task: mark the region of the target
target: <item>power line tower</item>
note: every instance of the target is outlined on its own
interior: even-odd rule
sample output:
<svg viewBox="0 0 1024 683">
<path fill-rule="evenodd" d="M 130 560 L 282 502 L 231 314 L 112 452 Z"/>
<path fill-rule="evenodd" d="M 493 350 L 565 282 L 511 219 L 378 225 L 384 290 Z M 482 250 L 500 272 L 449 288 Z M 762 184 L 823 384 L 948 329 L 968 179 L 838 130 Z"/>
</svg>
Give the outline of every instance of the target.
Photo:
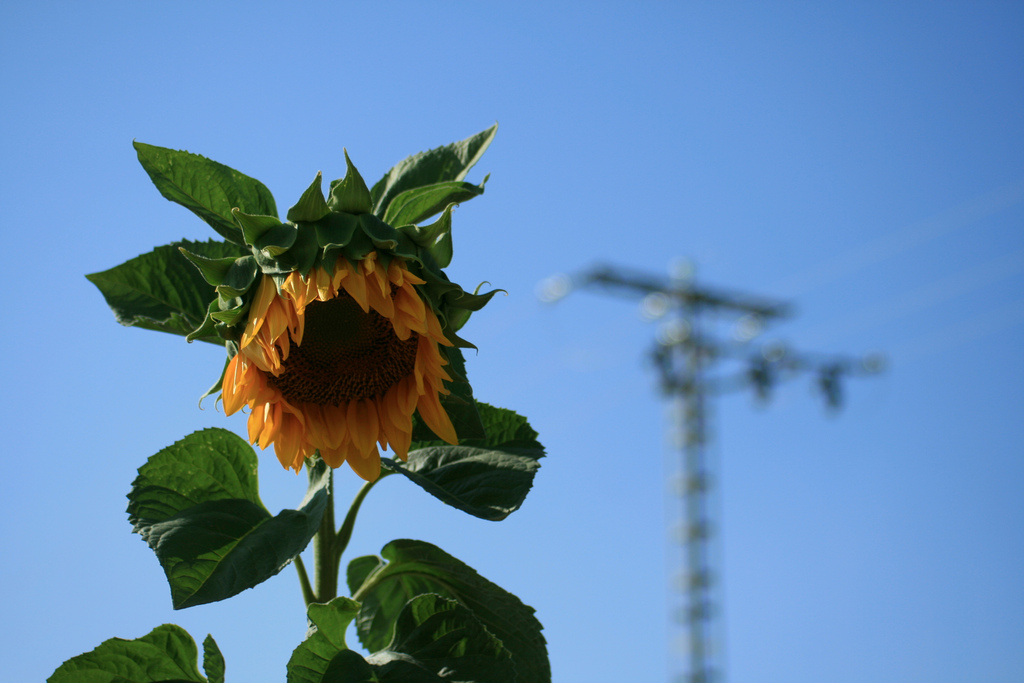
<svg viewBox="0 0 1024 683">
<path fill-rule="evenodd" d="M 691 267 L 682 262 L 666 277 L 606 266 L 596 267 L 576 277 L 557 275 L 542 282 L 539 293 L 541 299 L 553 303 L 575 289 L 591 289 L 641 299 L 641 311 L 648 320 L 663 320 L 650 356 L 659 373 L 662 392 L 671 400 L 673 416 L 670 442 L 679 455 L 677 478 L 682 510 L 679 539 L 682 546 L 682 570 L 678 575 L 682 599 L 677 618 L 685 630 L 684 647 L 688 670 L 676 680 L 687 683 L 711 683 L 724 680 L 723 639 L 718 621 L 721 610 L 715 597 L 717 576 L 712 550 L 714 532 L 711 501 L 714 477 L 708 457 L 708 397 L 724 392 L 752 388 L 759 399 L 766 400 L 775 384 L 808 372 L 813 374 L 829 408 L 838 408 L 842 401 L 841 378 L 879 372 L 884 362 L 876 355 L 860 359 L 804 354 L 775 343 L 756 347 L 750 343 L 769 323 L 790 315 L 790 307 L 783 303 L 696 285 Z M 715 335 L 725 320 L 733 324 L 731 339 Z M 721 369 L 730 360 L 730 369 Z"/>
</svg>

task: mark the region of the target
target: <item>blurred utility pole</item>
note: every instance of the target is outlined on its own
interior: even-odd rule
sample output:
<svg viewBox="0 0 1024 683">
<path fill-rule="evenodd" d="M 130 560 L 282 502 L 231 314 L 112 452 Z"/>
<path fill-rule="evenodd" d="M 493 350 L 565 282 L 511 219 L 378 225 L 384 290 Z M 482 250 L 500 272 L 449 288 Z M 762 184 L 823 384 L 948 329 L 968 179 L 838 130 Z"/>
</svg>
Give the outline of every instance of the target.
<svg viewBox="0 0 1024 683">
<path fill-rule="evenodd" d="M 574 289 L 596 289 L 642 299 L 642 312 L 648 320 L 665 319 L 650 356 L 659 372 L 662 390 L 671 401 L 673 413 L 671 443 L 680 456 L 679 489 L 682 499 L 681 541 L 684 568 L 679 577 L 683 603 L 678 619 L 684 627 L 688 672 L 676 680 L 688 683 L 710 683 L 725 680 L 721 629 L 715 621 L 722 611 L 714 598 L 717 578 L 711 552 L 713 529 L 710 501 L 713 479 L 708 458 L 707 397 L 729 390 L 752 388 L 759 399 L 767 399 L 776 383 L 806 373 L 813 373 L 828 406 L 837 409 L 842 401 L 841 380 L 844 376 L 876 373 L 883 365 L 878 355 L 859 359 L 805 355 L 775 343 L 754 348 L 750 343 L 768 323 L 789 315 L 788 305 L 696 285 L 691 268 L 681 263 L 668 278 L 611 267 L 596 267 L 576 278 L 558 274 L 542 282 L 539 292 L 541 300 L 554 303 Z M 715 338 L 712 327 L 721 326 L 723 319 L 733 322 L 732 339 Z M 719 370 L 723 362 L 732 360 L 732 373 Z"/>
</svg>

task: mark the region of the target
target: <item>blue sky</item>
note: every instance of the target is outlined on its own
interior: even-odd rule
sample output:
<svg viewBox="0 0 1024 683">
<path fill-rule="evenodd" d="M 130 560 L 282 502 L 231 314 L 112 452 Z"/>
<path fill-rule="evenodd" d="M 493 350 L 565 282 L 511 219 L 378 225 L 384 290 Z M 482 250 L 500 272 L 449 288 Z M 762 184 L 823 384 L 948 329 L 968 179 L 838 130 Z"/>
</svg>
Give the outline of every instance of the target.
<svg viewBox="0 0 1024 683">
<path fill-rule="evenodd" d="M 435 542 L 538 609 L 557 681 L 667 680 L 681 665 L 671 613 L 677 501 L 670 493 L 665 408 L 644 357 L 657 332 L 631 302 L 581 292 L 546 307 L 533 294 L 542 278 L 604 261 L 663 274 L 676 257 L 692 260 L 700 282 L 793 302 L 797 314 L 762 337 L 821 352 L 885 351 L 891 364 L 885 375 L 848 382 L 845 410 L 830 416 L 805 379 L 782 387 L 767 407 L 740 393 L 714 399 L 712 424 L 726 677 L 734 681 L 1019 681 L 1024 675 L 1024 404 L 1024 46 L 1020 3 L 514 3 L 270 3 L 5 4 L 0 11 L 0 195 L 11 297 L 0 341 L 8 471 L 0 487 L 5 562 L 0 563 L 0 600 L 7 625 L 0 661 L 11 680 L 43 680 L 63 661 L 114 636 L 137 638 L 163 622 L 178 622 L 199 639 L 212 632 L 227 657 L 228 681 L 283 680 L 285 661 L 306 630 L 299 589 L 292 570 L 230 601 L 174 613 L 158 562 L 126 523 L 124 494 L 145 458 L 194 430 L 216 425 L 244 431 L 244 420 L 195 403 L 222 366 L 218 349 L 117 325 L 98 292 L 82 277 L 176 239 L 213 236 L 205 224 L 161 198 L 135 160 L 131 140 L 200 153 L 262 180 L 287 208 L 321 169 L 329 179 L 344 175 L 343 146 L 368 180 L 409 154 L 500 124 L 497 139 L 469 180 L 491 173 L 486 194 L 455 211 L 453 279 L 469 286 L 483 280 L 507 290 L 464 329 L 481 350 L 468 363 L 477 397 L 527 414 L 549 452 L 524 508 L 497 525 L 446 508 L 405 481 L 387 480 L 365 504 L 348 556 L 376 553 L 393 537 Z M 297 505 L 305 484 L 266 455 L 260 473 L 264 501 L 271 510 Z M 341 502 L 356 493 L 355 477 L 338 477 Z"/>
</svg>

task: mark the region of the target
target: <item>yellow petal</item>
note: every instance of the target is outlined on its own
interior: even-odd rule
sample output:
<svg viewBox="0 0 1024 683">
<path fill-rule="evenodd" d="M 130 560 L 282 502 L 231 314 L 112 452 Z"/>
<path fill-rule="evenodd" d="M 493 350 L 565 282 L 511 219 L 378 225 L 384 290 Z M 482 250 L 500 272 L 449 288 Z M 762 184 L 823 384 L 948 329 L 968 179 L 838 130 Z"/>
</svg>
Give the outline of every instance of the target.
<svg viewBox="0 0 1024 683">
<path fill-rule="evenodd" d="M 379 453 L 374 446 L 373 453 L 365 457 L 351 449 L 346 457 L 346 461 L 354 472 L 360 477 L 367 481 L 374 481 L 379 477 L 381 465 Z"/>
<path fill-rule="evenodd" d="M 264 405 L 263 426 L 259 434 L 258 444 L 260 448 L 265 450 L 276 438 L 282 416 L 283 408 L 279 403 L 268 403 Z"/>
<path fill-rule="evenodd" d="M 248 317 L 248 321 L 239 346 L 244 348 L 252 341 L 263 325 L 268 308 L 277 295 L 276 286 L 269 276 L 264 275 L 257 290 L 257 294 L 251 305 Z"/>
<path fill-rule="evenodd" d="M 266 413 L 264 406 L 260 406 L 259 409 L 254 409 L 251 413 L 248 420 L 247 425 L 249 441 L 252 444 L 256 443 L 264 427 L 264 417 Z"/>
<path fill-rule="evenodd" d="M 397 402 L 402 414 L 410 418 L 415 409 L 419 394 L 417 390 L 415 380 L 411 377 L 405 377 L 395 387 L 396 391 L 395 394 Z"/>
<path fill-rule="evenodd" d="M 378 397 L 372 399 L 378 420 L 378 437 L 377 442 L 381 448 L 388 449 L 389 438 L 389 434 L 393 429 L 390 423 L 390 420 L 382 404 L 384 398 Z"/>
<path fill-rule="evenodd" d="M 265 336 L 269 332 L 268 341 L 273 342 L 277 340 L 282 334 L 286 332 L 290 322 L 288 313 L 286 309 L 290 306 L 279 298 L 275 298 L 267 310 L 266 322 L 263 332 Z"/>
<path fill-rule="evenodd" d="M 387 424 L 390 432 L 397 430 L 411 433 L 411 411 L 407 412 L 403 410 L 403 400 L 399 397 L 402 392 L 400 383 L 389 389 L 386 394 L 382 397 L 380 409 L 383 417 L 382 424 Z M 413 408 L 415 404 L 415 397 L 412 402 Z"/>
<path fill-rule="evenodd" d="M 336 263 L 334 273 L 332 280 L 332 284 L 337 292 L 342 280 L 349 276 L 352 273 L 347 260 L 340 256 Z"/>
<path fill-rule="evenodd" d="M 277 347 L 280 359 L 282 363 L 287 360 L 290 349 L 290 334 L 283 334 L 276 340 L 275 345 Z"/>
<path fill-rule="evenodd" d="M 455 430 L 448 415 L 440 403 L 436 393 L 429 392 L 425 395 L 420 397 L 417 407 L 420 415 L 431 430 L 439 437 L 450 444 L 457 445 L 458 441 Z"/>
<path fill-rule="evenodd" d="M 425 281 L 418 277 L 414 275 L 403 267 L 402 270 L 403 279 L 407 282 L 413 285 L 420 285 L 425 284 Z"/>
<path fill-rule="evenodd" d="M 305 454 L 302 448 L 302 440 L 303 428 L 297 417 L 286 412 L 277 436 L 274 442 L 275 453 L 282 465 L 286 468 L 291 468 L 297 471 L 301 468 Z"/>
<path fill-rule="evenodd" d="M 399 340 L 404 341 L 408 340 L 412 333 L 412 331 L 405 322 L 404 317 L 396 314 L 391 319 L 392 325 L 396 336 Z"/>
<path fill-rule="evenodd" d="M 367 292 L 368 302 L 371 308 L 384 317 L 390 320 L 394 318 L 394 304 L 389 294 L 383 294 L 377 286 L 372 281 L 368 283 Z"/>
<path fill-rule="evenodd" d="M 327 301 L 335 297 L 332 289 L 331 276 L 324 268 L 314 268 L 318 298 L 322 301 Z M 310 273 L 312 279 L 313 273 Z"/>
<path fill-rule="evenodd" d="M 377 255 L 375 251 L 369 251 L 360 262 L 360 269 L 364 275 L 370 275 L 375 271 L 377 263 L 376 262 Z"/>
<path fill-rule="evenodd" d="M 404 461 L 408 461 L 408 452 L 411 442 L 411 433 L 398 431 L 391 433 L 390 445 L 392 450 L 398 457 Z"/>
<path fill-rule="evenodd" d="M 238 411 L 245 403 L 245 371 L 248 365 L 240 360 L 240 355 L 236 354 L 229 362 L 224 374 L 221 395 L 224 402 L 225 415 L 231 415 Z"/>
<path fill-rule="evenodd" d="M 448 362 L 442 358 L 434 342 L 424 336 L 420 336 L 418 340 L 417 354 L 415 362 L 417 370 L 427 377 L 442 378 L 451 382 L 451 379 L 442 366 Z M 441 386 L 439 382 L 435 386 Z"/>
<path fill-rule="evenodd" d="M 359 304 L 364 313 L 369 313 L 369 307 L 366 288 L 366 281 L 364 277 L 354 272 L 352 276 L 344 278 L 341 283 L 346 292 Z"/>
<path fill-rule="evenodd" d="M 323 415 L 322 407 L 317 405 L 309 404 L 305 404 L 302 409 L 305 417 L 306 439 L 318 449 L 330 447 L 330 441 Z"/>
<path fill-rule="evenodd" d="M 425 315 L 429 336 L 436 342 L 449 347 L 453 346 L 452 342 L 448 340 L 444 333 L 436 314 L 432 310 L 428 309 Z"/>
<path fill-rule="evenodd" d="M 287 294 L 294 303 L 295 308 L 299 310 L 303 310 L 307 302 L 305 297 L 306 291 L 306 286 L 297 270 L 290 273 L 281 287 L 282 293 Z"/>
<path fill-rule="evenodd" d="M 377 415 L 372 403 L 365 400 L 349 401 L 347 412 L 347 426 L 352 443 L 363 456 L 367 456 L 374 450 L 379 425 Z"/>
<path fill-rule="evenodd" d="M 328 433 L 328 442 L 332 448 L 337 448 L 350 440 L 347 427 L 345 408 L 333 406 L 323 406 L 323 413 L 326 429 Z"/>
<path fill-rule="evenodd" d="M 388 280 L 397 286 L 401 286 L 404 281 L 403 275 L 404 271 L 399 262 L 399 259 L 395 258 L 389 264 L 387 272 Z"/>
<path fill-rule="evenodd" d="M 332 468 L 339 468 L 346 460 L 346 456 L 347 448 L 327 448 L 321 447 L 319 450 L 320 455 L 326 464 Z"/>
<path fill-rule="evenodd" d="M 411 285 L 407 284 L 399 288 L 396 294 L 396 304 L 399 308 L 408 313 L 417 321 L 425 321 L 426 309 L 423 301 L 416 292 Z"/>
</svg>

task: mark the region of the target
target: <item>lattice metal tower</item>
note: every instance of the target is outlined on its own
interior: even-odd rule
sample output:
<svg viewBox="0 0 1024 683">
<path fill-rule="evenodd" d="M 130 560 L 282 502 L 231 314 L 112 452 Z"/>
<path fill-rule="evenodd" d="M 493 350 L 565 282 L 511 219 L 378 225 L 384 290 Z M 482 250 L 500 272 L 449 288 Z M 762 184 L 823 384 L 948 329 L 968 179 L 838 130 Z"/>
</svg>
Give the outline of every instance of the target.
<svg viewBox="0 0 1024 683">
<path fill-rule="evenodd" d="M 685 630 L 687 672 L 676 680 L 692 683 L 711 683 L 724 680 L 723 639 L 718 621 L 721 610 L 716 597 L 717 573 L 712 552 L 713 530 L 711 495 L 714 478 L 708 456 L 707 404 L 709 397 L 725 391 L 752 388 L 761 399 L 767 398 L 774 384 L 807 371 L 817 375 L 819 388 L 831 408 L 841 404 L 841 376 L 874 373 L 883 367 L 879 356 L 856 359 L 801 354 L 777 344 L 754 347 L 749 343 L 765 325 L 790 313 L 786 304 L 695 285 L 691 267 L 676 267 L 668 278 L 609 267 L 597 267 L 577 277 L 555 276 L 541 284 L 540 299 L 553 303 L 575 288 L 598 288 L 606 292 L 642 298 L 645 318 L 663 320 L 651 357 L 659 373 L 662 390 L 670 400 L 673 411 L 671 441 L 679 456 L 682 507 L 681 536 L 683 567 L 680 584 L 683 600 L 677 616 Z M 707 323 L 711 315 L 720 328 L 723 317 L 734 321 L 734 339 L 717 339 Z M 735 362 L 732 374 L 722 373 L 719 365 L 727 359 Z"/>
</svg>

